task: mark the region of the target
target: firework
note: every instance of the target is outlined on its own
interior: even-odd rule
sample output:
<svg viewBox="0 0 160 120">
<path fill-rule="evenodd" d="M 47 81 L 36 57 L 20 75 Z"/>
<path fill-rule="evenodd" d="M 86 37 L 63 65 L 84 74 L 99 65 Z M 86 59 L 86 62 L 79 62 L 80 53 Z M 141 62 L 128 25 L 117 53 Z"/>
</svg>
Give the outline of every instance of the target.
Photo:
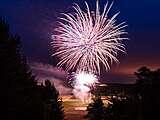
<svg viewBox="0 0 160 120">
<path fill-rule="evenodd" d="M 109 6 L 108 3 L 105 5 L 102 14 L 100 11 L 98 0 L 97 1 L 95 13 L 94 11 L 90 11 L 90 9 L 87 3 L 85 2 L 86 7 L 86 11 L 83 11 L 76 3 L 73 7 L 74 11 L 73 13 L 65 13 L 62 15 L 64 16 L 59 18 L 59 25 L 55 30 L 55 34 L 51 36 L 53 40 L 51 44 L 53 45 L 55 52 L 53 55 L 58 57 L 60 61 L 57 65 L 61 67 L 61 66 L 65 65 L 65 67 L 67 71 L 71 70 L 88 71 L 94 73 L 100 73 L 100 65 L 104 66 L 106 70 L 110 70 L 110 65 L 114 62 L 118 62 L 117 55 L 118 52 L 125 52 L 125 47 L 123 43 L 122 44 L 123 40 L 127 39 L 129 39 L 123 36 L 127 33 L 124 29 L 127 25 L 123 22 L 119 24 L 116 24 L 116 17 L 118 16 L 119 12 L 110 17 L 108 15 L 113 3 Z"/>
<path fill-rule="evenodd" d="M 84 102 L 85 103 L 89 103 L 91 100 L 91 88 L 94 88 L 96 83 L 99 83 L 98 80 L 97 76 L 91 73 L 82 71 L 81 72 L 79 71 L 78 73 L 74 73 L 73 75 L 74 79 L 73 84 L 72 84 L 74 88 L 73 90 L 73 94 L 74 94 L 76 98 L 78 98 Z"/>
<path fill-rule="evenodd" d="M 55 30 L 55 34 L 51 36 L 53 40 L 52 43 L 55 52 L 52 56 L 57 56 L 60 60 L 58 64 L 60 67 L 65 65 L 65 69 L 68 71 L 77 70 L 73 76 L 74 80 L 72 85 L 74 86 L 73 92 L 76 97 L 80 99 L 84 102 L 90 102 L 91 98 L 91 87 L 94 87 L 98 80 L 96 74 L 100 74 L 100 66 L 103 65 L 107 71 L 110 69 L 110 65 L 114 62 L 118 63 L 117 55 L 119 51 L 125 53 L 125 47 L 122 40 L 129 39 L 124 36 L 127 32 L 123 29 L 127 26 L 124 22 L 117 24 L 116 19 L 119 13 L 119 12 L 110 17 L 108 15 L 113 3 L 109 5 L 107 4 L 105 5 L 102 14 L 100 11 L 98 0 L 97 0 L 96 7 L 96 11 L 91 11 L 86 1 L 85 4 L 87 9 L 84 11 L 76 4 L 73 6 L 74 12 L 70 13 L 62 13 L 63 17 L 59 17 L 59 26 Z"/>
</svg>

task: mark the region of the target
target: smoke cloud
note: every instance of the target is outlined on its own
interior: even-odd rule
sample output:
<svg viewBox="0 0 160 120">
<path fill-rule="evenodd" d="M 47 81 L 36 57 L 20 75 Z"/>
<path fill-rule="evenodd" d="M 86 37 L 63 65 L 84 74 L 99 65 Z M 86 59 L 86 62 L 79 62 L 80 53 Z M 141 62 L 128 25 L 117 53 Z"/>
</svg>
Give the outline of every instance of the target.
<svg viewBox="0 0 160 120">
<path fill-rule="evenodd" d="M 33 73 L 36 77 L 38 81 L 38 83 L 44 83 L 45 80 L 50 80 L 53 85 L 53 82 L 55 86 L 58 91 L 59 91 L 60 95 L 65 95 L 70 94 L 72 93 L 72 89 L 68 87 L 65 83 L 67 77 L 67 73 L 62 69 L 56 68 L 58 67 L 53 67 L 53 66 L 49 64 L 39 63 L 33 62 L 35 63 L 30 63 L 30 66 Z"/>
</svg>

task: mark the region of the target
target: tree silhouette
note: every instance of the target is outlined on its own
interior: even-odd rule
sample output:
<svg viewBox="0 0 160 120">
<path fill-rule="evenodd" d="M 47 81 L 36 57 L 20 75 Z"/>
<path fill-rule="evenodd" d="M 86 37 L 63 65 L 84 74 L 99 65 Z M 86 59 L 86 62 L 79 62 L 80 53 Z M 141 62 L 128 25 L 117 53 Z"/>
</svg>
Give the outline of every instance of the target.
<svg viewBox="0 0 160 120">
<path fill-rule="evenodd" d="M 8 110 L 7 115 L 8 113 L 8 119 L 17 119 L 15 120 L 21 119 L 25 120 L 26 119 L 37 118 L 36 115 L 37 111 L 39 111 L 35 103 L 37 103 L 33 92 L 36 87 L 36 83 L 35 78 L 31 73 L 25 59 L 21 52 L 21 46 L 20 37 L 11 35 L 9 31 L 9 27 L 7 23 L 1 18 L 0 19 L 0 64 L 1 70 L 0 68 L 1 78 L 2 82 L 7 82 L 6 86 L 4 86 L 4 90 L 7 91 L 6 96 L 7 94 L 8 107 L 7 105 Z"/>
<path fill-rule="evenodd" d="M 142 105 L 143 113 L 143 118 L 144 116 L 143 120 L 144 119 L 150 118 L 148 117 L 152 114 L 150 114 L 152 110 L 151 106 L 152 108 L 152 106 L 150 102 L 151 102 L 152 91 L 151 92 L 152 88 L 151 89 L 152 85 L 152 72 L 149 68 L 145 67 L 141 67 L 136 73 L 135 71 L 135 74 L 137 77 L 138 78 L 136 84 L 136 88 L 137 86 L 138 93 L 141 97 Z"/>
<path fill-rule="evenodd" d="M 1 84 L 6 83 L 3 87 L 4 95 L 7 99 L 7 114 L 8 120 L 63 120 L 63 111 L 62 102 L 59 98 L 59 94 L 55 88 L 54 85 L 52 87 L 49 81 L 45 81 L 45 86 L 41 85 L 41 86 L 37 85 L 37 84 L 36 80 L 27 64 L 26 59 L 22 53 L 20 37 L 18 36 L 14 36 L 10 33 L 9 29 L 9 25 L 2 19 L 4 18 L 0 18 L 0 66 Z M 46 114 L 50 116 L 45 117 Z M 46 105 L 47 107 L 47 112 L 46 109 Z"/>
<path fill-rule="evenodd" d="M 160 119 L 160 109 L 159 111 L 160 107 L 160 94 L 159 96 L 160 90 L 160 69 L 156 69 L 158 70 L 154 71 L 153 75 L 154 77 L 153 76 L 152 89 L 152 98 L 153 96 L 152 100 L 153 106 L 152 105 L 152 109 L 153 111 L 151 112 L 155 114 L 153 115 L 159 119 Z"/>
<path fill-rule="evenodd" d="M 159 69 L 152 71 L 148 68 L 147 67 L 143 67 L 139 69 L 135 74 L 137 77 L 138 78 L 136 84 L 138 92 L 136 93 L 139 94 L 141 97 L 143 111 L 143 115 L 145 120 L 148 119 L 153 119 L 153 115 L 155 117 L 160 118 L 159 115 L 160 113 L 158 109 L 159 109 L 160 105 L 160 96 L 158 94 L 160 91 L 160 69 Z"/>
<path fill-rule="evenodd" d="M 45 81 L 44 92 L 44 96 L 43 98 L 45 102 L 45 114 L 44 116 L 45 120 L 63 120 L 64 118 L 64 113 L 62 103 L 62 101 L 59 96 L 59 92 L 56 89 L 53 83 L 51 86 L 51 82 L 48 80 Z"/>
<path fill-rule="evenodd" d="M 100 97 L 96 96 L 98 97 L 93 98 L 93 102 L 88 105 L 87 110 L 88 112 L 86 116 L 85 117 L 89 120 L 106 120 L 105 116 L 106 112 L 106 108 L 103 103 Z"/>
<path fill-rule="evenodd" d="M 111 100 L 112 104 L 109 104 L 107 108 L 106 117 L 107 120 L 142 120 L 141 117 L 141 113 L 140 104 L 139 100 L 132 98 L 124 98 L 126 99 L 122 98 L 124 99 L 118 98 L 112 98 Z"/>
<path fill-rule="evenodd" d="M 140 100 L 134 97 L 120 97 L 116 96 L 118 97 L 112 97 L 109 99 L 108 100 L 110 101 L 107 106 L 104 106 L 104 105 L 100 97 L 93 99 L 93 103 L 89 104 L 89 106 L 87 108 L 88 114 L 86 116 L 87 119 L 90 120 L 142 120 L 141 104 Z"/>
</svg>

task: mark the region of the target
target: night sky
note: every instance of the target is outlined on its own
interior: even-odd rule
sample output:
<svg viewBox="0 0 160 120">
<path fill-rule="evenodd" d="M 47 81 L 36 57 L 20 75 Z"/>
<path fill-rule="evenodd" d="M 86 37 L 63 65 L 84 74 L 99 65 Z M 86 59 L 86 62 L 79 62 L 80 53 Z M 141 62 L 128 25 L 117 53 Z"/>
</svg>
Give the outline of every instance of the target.
<svg viewBox="0 0 160 120">
<path fill-rule="evenodd" d="M 111 11 L 109 15 L 113 15 L 115 13 L 119 11 L 121 12 L 117 20 L 121 22 L 126 21 L 128 25 L 127 29 L 128 33 L 129 40 L 125 42 L 127 51 L 127 55 L 120 55 L 120 64 L 114 65 L 109 73 L 104 73 L 101 78 L 106 81 L 118 82 L 127 83 L 132 83 L 133 78 L 131 74 L 138 68 L 142 66 L 148 66 L 152 68 L 156 68 L 160 67 L 160 0 L 114 0 L 114 4 Z M 62 12 L 66 12 L 71 10 L 71 6 L 76 2 L 84 9 L 84 0 L 0 0 L 0 15 L 4 17 L 8 22 L 10 26 L 12 33 L 20 35 L 22 39 L 23 46 L 24 52 L 30 62 L 49 64 L 54 63 L 50 56 L 51 52 L 50 51 L 50 46 L 49 44 L 51 40 L 51 36 L 53 33 L 53 29 L 56 25 L 56 17 Z M 86 0 L 93 9 L 95 6 L 95 0 Z M 100 0 L 101 8 L 107 0 Z M 111 3 L 111 0 L 108 1 Z"/>
</svg>

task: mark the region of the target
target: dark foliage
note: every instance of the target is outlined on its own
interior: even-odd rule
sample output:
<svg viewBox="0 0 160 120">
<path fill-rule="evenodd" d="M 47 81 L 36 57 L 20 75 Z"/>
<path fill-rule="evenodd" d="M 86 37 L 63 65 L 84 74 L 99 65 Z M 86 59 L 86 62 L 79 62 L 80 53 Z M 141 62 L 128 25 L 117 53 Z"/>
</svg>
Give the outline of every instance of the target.
<svg viewBox="0 0 160 120">
<path fill-rule="evenodd" d="M 147 67 L 143 67 L 139 69 L 135 74 L 137 77 L 138 78 L 137 81 L 136 85 L 137 93 L 141 98 L 143 113 L 144 119 L 147 120 L 149 119 L 150 120 L 156 117 L 157 118 L 159 119 L 160 117 L 159 118 L 160 111 L 159 113 L 160 103 L 160 94 L 159 96 L 160 88 L 160 69 L 159 69 L 152 71 L 148 68 Z"/>
<path fill-rule="evenodd" d="M 1 18 L 0 19 L 0 67 L 1 83 L 6 83 L 5 85 L 3 84 L 4 96 L 7 100 L 7 117 L 9 117 L 5 119 L 12 120 L 62 120 L 63 118 L 63 108 L 58 96 L 60 96 L 54 86 L 51 86 L 50 82 L 48 81 L 47 80 L 45 86 L 41 85 L 42 86 L 38 86 L 34 76 L 32 74 L 27 64 L 26 59 L 22 54 L 20 37 L 11 35 L 9 31 L 9 27 L 7 23 Z M 47 117 L 44 115 L 49 115 L 54 117 Z"/>
<path fill-rule="evenodd" d="M 8 110 L 8 119 L 17 119 L 15 120 L 21 119 L 25 120 L 26 119 L 36 118 L 36 115 L 39 110 L 38 106 L 36 100 L 34 93 L 34 92 L 36 88 L 36 82 L 34 77 L 28 67 L 24 56 L 22 56 L 21 49 L 21 44 L 20 39 L 18 36 L 14 36 L 9 33 L 9 27 L 1 17 L 0 22 L 0 70 L 2 81 L 7 83 L 4 89 L 4 90 L 7 89 L 7 94 L 6 92 L 8 102 L 7 106 Z"/>
<path fill-rule="evenodd" d="M 46 79 L 45 84 L 43 91 L 42 90 L 43 95 L 43 99 L 45 102 L 45 111 L 44 116 L 45 120 L 63 120 L 64 118 L 64 113 L 62 104 L 62 100 L 59 97 L 59 93 L 56 89 L 54 85 L 54 83 L 52 86 L 49 80 L 47 80 Z"/>
<path fill-rule="evenodd" d="M 142 120 L 140 112 L 141 114 L 140 102 L 135 99 L 127 98 L 123 99 L 113 98 L 110 100 L 111 102 L 107 107 L 105 106 L 104 105 L 102 101 L 99 96 L 99 98 L 98 99 L 94 99 L 93 102 L 94 103 L 89 104 L 88 109 L 87 108 L 88 113 L 86 117 L 89 120 Z"/>
<path fill-rule="evenodd" d="M 106 116 L 107 120 L 141 120 L 141 112 L 140 101 L 136 99 L 132 98 L 127 98 L 123 99 L 119 98 L 121 99 L 116 98 L 112 98 L 112 104 L 109 104 L 109 106 L 107 108 Z"/>
<path fill-rule="evenodd" d="M 105 118 L 106 112 L 106 108 L 103 103 L 100 97 L 95 97 L 97 98 L 93 98 L 93 102 L 88 105 L 87 109 L 88 113 L 85 117 L 89 120 L 107 120 Z"/>
<path fill-rule="evenodd" d="M 96 99 L 93 100 L 93 103 L 89 104 L 87 111 L 88 110 L 87 118 L 90 120 L 145 120 L 160 119 L 159 115 L 160 113 L 159 109 L 160 107 L 160 94 L 159 96 L 160 88 L 160 69 L 154 70 L 150 70 L 150 69 L 146 67 L 142 67 L 136 72 L 135 73 L 136 77 L 137 75 L 137 81 L 135 85 L 133 85 L 132 90 L 131 88 L 129 94 L 126 94 L 129 92 L 124 92 L 124 94 L 119 95 L 119 93 L 115 94 L 114 97 L 111 97 L 110 102 L 113 104 L 109 104 L 106 108 L 104 105 L 101 99 L 100 98 Z"/>
</svg>

